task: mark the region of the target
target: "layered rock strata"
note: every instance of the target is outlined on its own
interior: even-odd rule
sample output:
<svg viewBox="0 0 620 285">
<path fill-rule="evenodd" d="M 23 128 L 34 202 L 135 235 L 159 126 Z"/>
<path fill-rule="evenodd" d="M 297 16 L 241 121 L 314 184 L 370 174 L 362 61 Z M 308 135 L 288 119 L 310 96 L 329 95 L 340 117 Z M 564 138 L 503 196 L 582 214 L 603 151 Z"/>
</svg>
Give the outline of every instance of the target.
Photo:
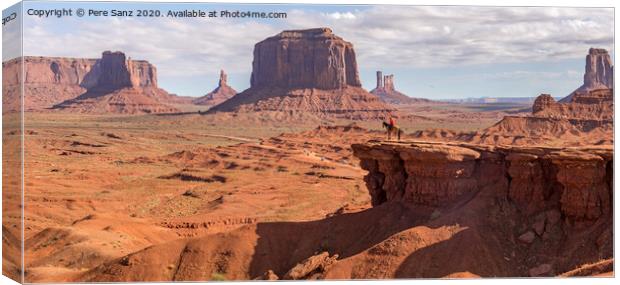
<svg viewBox="0 0 620 285">
<path fill-rule="evenodd" d="M 572 97 L 576 94 L 583 93 L 588 93 L 589 91 L 603 89 L 613 89 L 613 76 L 614 68 L 609 54 L 606 49 L 594 48 L 590 48 L 586 58 L 584 80 L 583 85 L 578 88 L 568 96 L 561 100 L 561 102 L 571 102 Z"/>
<path fill-rule="evenodd" d="M 556 102 L 554 98 L 547 94 L 540 95 L 534 102 L 532 110 L 532 114 L 537 117 L 572 119 L 577 119 L 600 120 L 613 121 L 613 89 L 599 89 L 586 92 L 579 92 L 570 97 L 568 101 L 563 100 Z"/>
<path fill-rule="evenodd" d="M 22 65 L 23 63 L 24 76 L 23 80 L 24 104 L 24 110 L 42 110 L 69 99 L 72 99 L 82 94 L 96 83 L 97 72 L 92 70 L 97 59 L 86 59 L 51 57 L 25 57 L 13 59 L 3 63 L 3 98 L 4 112 L 21 110 L 20 101 Z"/>
<path fill-rule="evenodd" d="M 333 34 L 330 28 L 319 28 L 315 29 L 283 31 L 282 33 L 255 44 L 251 87 L 219 105 L 211 108 L 210 112 L 248 112 L 271 111 L 300 112 L 313 114 L 360 119 L 374 119 L 387 117 L 394 109 L 361 87 L 355 54 L 352 44 Z"/>
<path fill-rule="evenodd" d="M 59 105 L 57 108 L 82 112 L 88 112 L 95 111 L 104 113 L 109 111 L 99 110 L 93 106 L 87 106 L 75 105 L 76 101 L 71 101 L 81 96 L 82 99 L 103 96 L 123 90 L 136 89 L 129 92 L 139 94 L 149 98 L 154 101 L 146 105 L 158 105 L 157 108 L 143 107 L 138 108 L 148 112 L 175 111 L 176 109 L 166 104 L 181 104 L 190 103 L 189 99 L 169 94 L 157 85 L 157 71 L 154 65 L 145 60 L 133 60 L 127 57 L 121 52 L 115 52 L 105 51 L 100 59 L 51 57 L 40 57 L 30 56 L 11 60 L 3 63 L 3 103 L 6 107 L 4 111 L 18 111 L 20 107 L 19 102 L 21 63 L 24 67 L 23 92 L 24 90 L 24 111 L 40 111 Z M 126 98 L 121 101 L 130 102 L 135 98 Z M 87 102 L 79 102 L 83 105 L 91 105 Z M 137 97 L 136 101 L 145 101 Z M 127 109 L 128 114 L 134 112 Z"/>
<path fill-rule="evenodd" d="M 360 159 L 362 168 L 370 172 L 364 178 L 374 206 L 390 201 L 396 201 L 427 206 L 444 206 L 485 189 L 492 188 L 496 197 L 507 197 L 516 204 L 521 211 L 529 215 L 551 209 L 558 209 L 568 222 L 582 222 L 593 221 L 603 216 L 608 216 L 612 213 L 613 181 L 613 147 L 572 148 L 518 147 L 498 147 L 468 144 L 444 143 L 426 143 L 420 142 L 398 143 L 369 142 L 352 146 L 355 156 Z"/>
<path fill-rule="evenodd" d="M 344 88 L 348 86 L 361 87 L 355 52 L 352 44 L 333 34 L 330 28 L 316 28 L 315 29 L 283 31 L 279 34 L 261 41 L 255 45 L 253 67 L 251 82 L 251 87 L 313 88 L 327 90 Z"/>
<path fill-rule="evenodd" d="M 54 109 L 65 110 L 82 113 L 111 113 L 132 114 L 176 112 L 180 110 L 170 105 L 175 104 L 189 103 L 187 99 L 169 94 L 164 90 L 158 87 L 156 68 L 146 61 L 136 61 L 126 57 L 124 53 L 107 51 L 102 54 L 102 58 L 95 62 L 88 76 L 92 76 L 93 83 L 86 87 L 88 91 L 75 98 L 67 100 L 53 106 Z"/>
<path fill-rule="evenodd" d="M 557 102 L 550 94 L 541 94 L 535 101 L 532 107 L 532 114 L 527 116 L 506 116 L 498 123 L 482 131 L 460 137 L 465 139 L 465 141 L 489 144 L 501 144 L 524 145 L 540 144 L 565 146 L 586 145 L 606 145 L 613 144 L 613 119 L 614 113 L 613 90 L 613 81 L 610 76 L 613 72 L 609 56 L 605 50 L 599 49 L 591 49 L 586 59 L 586 72 L 583 85 L 570 95 Z"/>
</svg>

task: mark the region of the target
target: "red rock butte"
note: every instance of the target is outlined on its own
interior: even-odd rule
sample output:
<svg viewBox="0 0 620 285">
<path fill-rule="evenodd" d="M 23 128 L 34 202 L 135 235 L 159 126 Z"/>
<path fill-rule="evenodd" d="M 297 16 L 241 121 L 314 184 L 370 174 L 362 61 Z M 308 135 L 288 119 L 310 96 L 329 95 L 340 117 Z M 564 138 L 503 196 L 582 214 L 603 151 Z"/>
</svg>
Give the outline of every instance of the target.
<svg viewBox="0 0 620 285">
<path fill-rule="evenodd" d="M 614 70 L 610 55 L 605 49 L 595 48 L 590 48 L 586 59 L 584 79 L 584 84 L 574 91 L 568 96 L 561 100 L 561 102 L 570 102 L 572 97 L 574 94 L 588 92 L 593 90 L 606 89 L 613 89 L 613 74 Z"/>
<path fill-rule="evenodd" d="M 545 145 L 568 146 L 603 145 L 613 144 L 613 118 L 614 114 L 613 89 L 613 82 L 610 76 L 614 72 L 609 56 L 605 50 L 591 48 L 586 59 L 586 72 L 584 76 L 584 84 L 568 96 L 558 101 L 548 94 L 542 94 L 537 97 L 532 107 L 532 113 L 527 115 L 508 115 L 492 126 L 483 130 L 470 133 L 461 133 L 447 132 L 443 134 L 438 132 L 426 131 L 418 132 L 414 135 L 421 140 L 431 138 L 443 140 L 455 140 L 475 143 L 505 145 Z"/>
<path fill-rule="evenodd" d="M 225 101 L 237 94 L 237 91 L 231 87 L 227 83 L 227 75 L 224 70 L 221 70 L 219 79 L 218 86 L 214 90 L 207 94 L 192 101 L 195 105 L 212 105 L 210 106 L 216 105 Z"/>
<path fill-rule="evenodd" d="M 19 98 L 23 82 L 24 102 L 23 109 L 27 111 L 40 111 L 53 108 L 59 110 L 83 113 L 125 113 L 123 114 L 174 112 L 179 111 L 170 104 L 189 104 L 191 100 L 173 95 L 158 87 L 156 67 L 147 61 L 128 58 L 123 52 L 104 51 L 100 59 L 30 56 L 13 59 L 3 63 L 3 73 L 15 76 L 7 76 L 3 78 L 3 96 L 4 112 L 13 112 L 21 109 Z M 27 71 L 23 79 L 19 75 L 22 67 Z"/>
<path fill-rule="evenodd" d="M 277 35 L 266 39 L 255 45 L 251 87 L 274 86 L 289 88 L 313 88 L 326 90 L 343 88 L 347 86 L 361 87 L 357 66 L 355 52 L 352 44 L 333 34 L 330 28 L 317 28 L 316 29 L 284 31 Z"/>
<path fill-rule="evenodd" d="M 377 83 L 375 88 L 369 92 L 377 96 L 382 100 L 387 103 L 394 104 L 409 104 L 414 103 L 431 102 L 431 100 L 419 98 L 410 97 L 402 93 L 395 89 L 394 82 L 394 74 L 387 75 L 383 75 L 382 71 L 377 71 Z"/>
<path fill-rule="evenodd" d="M 210 110 L 212 112 L 225 111 L 223 112 L 240 111 L 244 112 L 269 111 L 300 112 L 358 119 L 371 119 L 384 118 L 395 109 L 382 102 L 375 96 L 361 88 L 355 53 L 352 44 L 333 34 L 330 28 L 317 28 L 315 29 L 283 31 L 256 44 L 254 50 L 253 68 L 250 88 Z"/>
<path fill-rule="evenodd" d="M 97 59 L 87 75 L 92 78 L 92 83 L 87 86 L 87 91 L 75 98 L 69 99 L 53 106 L 54 109 L 83 113 L 117 113 L 128 114 L 151 113 L 165 113 L 175 112 L 179 110 L 169 104 L 185 102 L 183 98 L 169 94 L 157 86 L 157 72 L 155 66 L 146 61 L 140 60 L 130 60 L 123 52 L 104 51 L 101 59 Z"/>
</svg>

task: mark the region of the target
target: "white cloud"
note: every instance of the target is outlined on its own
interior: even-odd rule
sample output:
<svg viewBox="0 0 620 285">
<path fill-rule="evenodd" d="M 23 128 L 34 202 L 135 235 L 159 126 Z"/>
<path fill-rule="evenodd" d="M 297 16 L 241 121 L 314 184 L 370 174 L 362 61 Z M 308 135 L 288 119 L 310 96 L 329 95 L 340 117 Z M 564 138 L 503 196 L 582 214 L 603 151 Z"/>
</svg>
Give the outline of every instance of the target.
<svg viewBox="0 0 620 285">
<path fill-rule="evenodd" d="M 339 12 L 335 12 L 333 13 L 328 13 L 323 15 L 327 15 L 326 16 L 336 20 L 344 19 L 347 20 L 352 20 L 356 18 L 356 15 L 351 12 L 342 12 L 344 13 Z"/>
<path fill-rule="evenodd" d="M 613 50 L 613 9 L 593 8 L 528 8 L 445 6 L 375 6 L 363 9 L 359 7 L 350 11 L 327 13 L 315 10 L 290 9 L 287 19 L 261 21 L 242 19 L 181 19 L 159 18 L 155 20 L 141 20 L 129 18 L 109 18 L 93 21 L 63 20 L 39 20 L 27 22 L 25 29 L 25 55 L 38 55 L 78 57 L 98 57 L 103 50 L 120 50 L 137 59 L 146 59 L 157 65 L 160 76 L 201 76 L 223 68 L 230 72 L 250 72 L 254 44 L 285 29 L 331 27 L 337 35 L 354 44 L 360 66 L 366 68 L 417 67 L 446 67 L 458 65 L 542 61 L 585 57 L 589 47 L 600 47 Z"/>
<path fill-rule="evenodd" d="M 75 24 L 77 28 L 63 34 L 57 34 L 41 25 L 27 25 L 25 29 L 26 34 L 24 48 L 25 55 L 37 55 L 79 57 L 99 57 L 103 50 L 119 50 L 136 59 L 144 59 L 156 64 L 160 75 L 173 76 L 191 76 L 200 75 L 223 68 L 231 72 L 251 70 L 253 44 L 279 31 L 275 27 L 255 22 L 238 21 L 225 23 L 221 20 L 198 19 L 184 20 L 163 19 L 144 21 L 133 19 L 106 18 L 99 21 L 86 22 Z"/>
<path fill-rule="evenodd" d="M 408 6 L 378 6 L 368 10 L 350 12 L 356 16 L 350 21 L 339 21 L 328 15 L 313 15 L 307 12 L 296 17 L 314 18 L 313 22 L 332 27 L 335 33 L 355 44 L 359 62 L 369 67 L 401 67 L 405 66 L 426 67 L 472 64 L 499 63 L 552 60 L 584 57 L 590 47 L 601 47 L 613 51 L 613 10 L 600 8 L 484 7 Z"/>
</svg>

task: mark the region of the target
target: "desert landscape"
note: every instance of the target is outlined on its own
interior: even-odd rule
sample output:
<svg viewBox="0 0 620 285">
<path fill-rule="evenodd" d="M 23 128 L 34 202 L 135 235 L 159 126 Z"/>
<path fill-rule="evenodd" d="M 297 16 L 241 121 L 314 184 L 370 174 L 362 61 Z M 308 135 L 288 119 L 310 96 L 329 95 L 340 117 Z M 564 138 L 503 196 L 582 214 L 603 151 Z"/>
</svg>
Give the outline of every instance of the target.
<svg viewBox="0 0 620 285">
<path fill-rule="evenodd" d="M 213 81 L 213 89 L 200 98 L 177 96 L 159 87 L 156 67 L 147 60 L 134 60 L 122 51 L 103 51 L 100 58 L 25 57 L 3 62 L 3 274 L 19 281 L 22 272 L 26 282 L 84 282 L 432 278 L 613 276 L 613 65 L 606 49 L 585 49 L 584 82 L 570 94 L 541 94 L 533 102 L 459 103 L 426 99 L 398 91 L 399 75 L 377 73 L 377 86 L 369 92 L 362 87 L 354 45 L 325 27 L 269 34 L 254 46 L 250 89 L 238 92 L 229 85 L 225 69 Z M 383 123 L 395 118 L 403 135 L 388 141 Z M 19 192 L 20 142 L 23 137 L 24 201 Z M 21 272 L 20 237 L 23 217 L 24 267 Z M 23 108 L 23 131 L 19 125 Z M 23 107 L 20 89 L 23 83 Z"/>
</svg>

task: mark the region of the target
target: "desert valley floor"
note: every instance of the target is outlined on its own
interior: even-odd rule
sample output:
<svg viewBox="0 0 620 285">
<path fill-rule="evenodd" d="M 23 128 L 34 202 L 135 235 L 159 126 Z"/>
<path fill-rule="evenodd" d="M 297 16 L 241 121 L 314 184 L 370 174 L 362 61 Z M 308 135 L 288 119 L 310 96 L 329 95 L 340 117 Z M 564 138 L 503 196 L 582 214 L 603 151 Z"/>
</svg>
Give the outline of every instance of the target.
<svg viewBox="0 0 620 285">
<path fill-rule="evenodd" d="M 228 76 L 222 69 L 216 89 L 200 97 L 178 96 L 159 87 L 156 67 L 146 60 L 134 60 L 121 51 L 104 51 L 99 58 L 27 56 L 3 62 L 3 184 L 3 274 L 29 282 L 248 280 L 595 276 L 613 276 L 613 187 L 614 119 L 613 64 L 606 49 L 590 48 L 586 56 L 583 83 L 569 94 L 526 94 L 522 97 L 488 97 L 469 100 L 439 101 L 405 95 L 396 89 L 394 75 L 377 71 L 377 86 L 368 92 L 362 85 L 353 45 L 324 27 L 302 30 L 285 30 L 254 45 L 250 87 L 240 92 L 228 85 Z"/>
<path fill-rule="evenodd" d="M 461 225 L 450 217 L 464 211 L 474 213 L 467 220 L 478 219 L 479 212 L 469 209 L 482 206 L 464 204 L 434 211 L 419 207 L 388 205 L 372 208 L 359 159 L 353 156 L 351 144 L 385 139 L 385 132 L 380 130 L 381 121 L 330 120 L 313 117 L 297 117 L 284 113 L 265 113 L 260 116 L 239 114 L 171 114 L 128 116 L 118 115 L 77 115 L 52 113 L 25 113 L 25 213 L 26 281 L 143 280 L 183 280 L 250 279 L 276 273 L 280 277 L 301 260 L 325 251 L 350 259 L 337 264 L 345 269 L 333 270 L 324 278 L 457 277 L 488 276 L 525 276 L 536 261 L 518 260 L 515 250 L 521 246 L 517 240 L 506 246 L 502 235 L 514 236 L 508 228 L 476 229 L 474 235 L 492 231 L 505 231 L 484 237 L 468 235 L 468 225 Z M 417 132 L 433 125 L 466 132 L 489 127 L 505 115 L 526 113 L 529 106 L 504 104 L 488 105 L 435 104 L 408 106 L 406 112 L 418 114 L 399 123 L 405 131 L 403 140 L 423 140 L 428 132 Z M 187 242 L 209 239 L 201 245 L 213 248 L 204 251 L 213 256 L 202 258 L 201 270 L 180 269 L 178 257 L 188 253 Z M 415 267 L 405 258 L 416 253 L 424 255 L 439 254 L 422 267 Z M 128 273 L 113 267 L 115 263 L 140 265 L 142 261 L 151 268 Z M 458 253 L 462 267 L 445 268 L 436 262 Z M 450 240 L 473 242 L 473 248 L 438 248 Z M 304 236 L 297 250 L 290 249 L 292 237 Z M 4 235 L 15 238 L 19 229 L 4 227 Z M 446 213 L 448 221 L 436 223 L 438 213 Z M 268 261 L 256 263 L 260 251 Z M 149 256 L 128 261 L 135 253 Z M 365 262 L 350 261 L 361 253 Z M 165 262 L 171 263 L 154 266 L 148 262 Z M 17 134 L 5 127 L 8 136 Z M 490 260 L 478 261 L 478 254 Z M 11 138 L 4 143 L 9 147 Z"/>
</svg>

